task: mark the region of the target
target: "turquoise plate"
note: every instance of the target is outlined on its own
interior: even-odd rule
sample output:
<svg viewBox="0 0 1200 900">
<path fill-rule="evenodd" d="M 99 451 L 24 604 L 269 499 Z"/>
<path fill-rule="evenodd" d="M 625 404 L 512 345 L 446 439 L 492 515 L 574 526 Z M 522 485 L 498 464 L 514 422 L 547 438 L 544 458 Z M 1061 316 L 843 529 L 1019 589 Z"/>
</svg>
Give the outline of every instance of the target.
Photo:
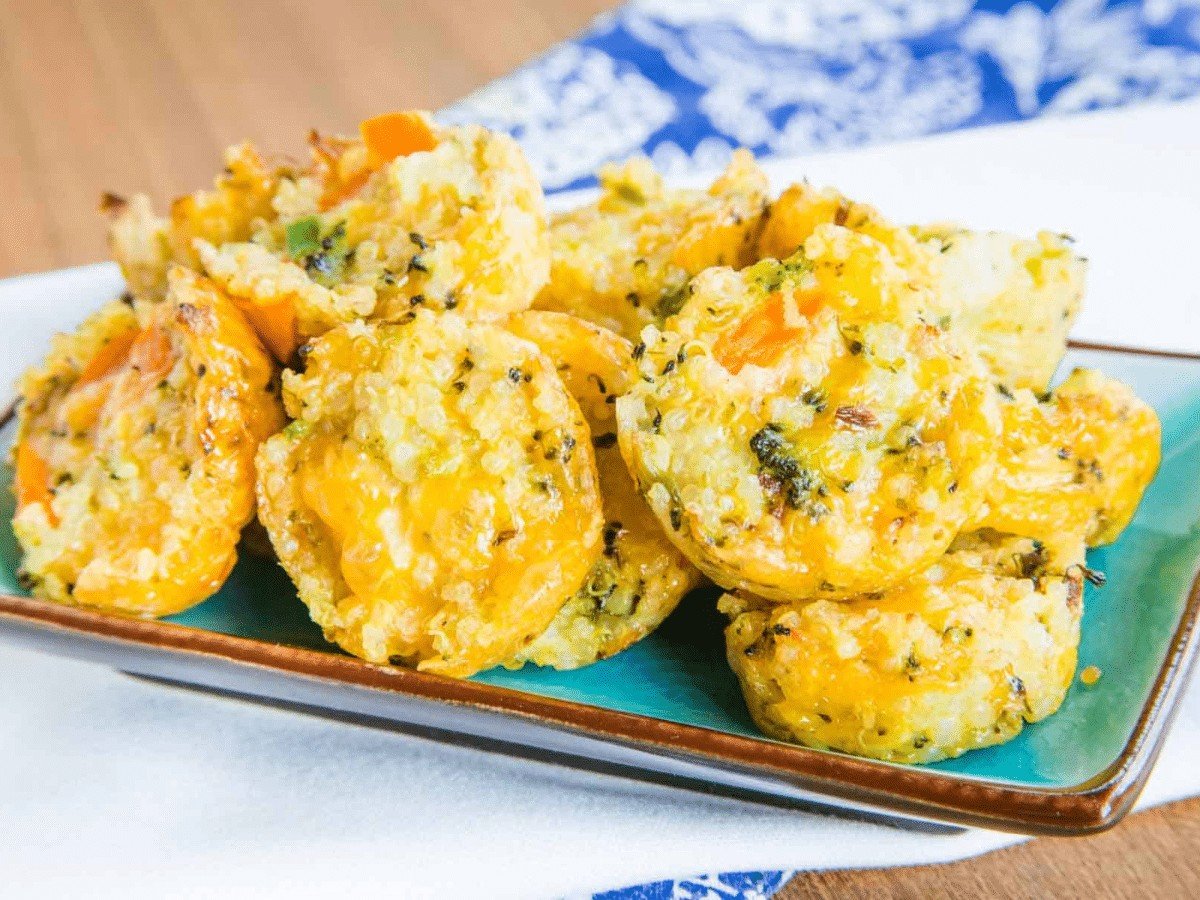
<svg viewBox="0 0 1200 900">
<path fill-rule="evenodd" d="M 695 592 L 657 633 L 616 657 L 575 672 L 495 669 L 465 682 L 367 664 L 347 656 L 323 640 L 276 563 L 244 557 L 219 595 L 163 623 L 126 619 L 22 599 L 16 576 L 18 554 L 9 525 L 0 526 L 0 593 L 0 631 L 55 651 L 105 660 L 131 672 L 324 710 L 395 727 L 413 728 L 514 751 L 712 790 L 730 791 L 779 802 L 821 802 L 899 815 L 1034 832 L 1079 832 L 1110 826 L 1131 805 L 1148 771 L 1194 649 L 1195 583 L 1200 555 L 1200 359 L 1098 348 L 1075 348 L 1065 364 L 1096 367 L 1129 383 L 1156 408 L 1163 422 L 1163 464 L 1133 523 L 1116 544 L 1089 554 L 1089 565 L 1108 574 L 1108 584 L 1086 591 L 1080 666 L 1097 665 L 1104 675 L 1093 687 L 1075 682 L 1058 714 L 1027 729 L 1010 743 L 925 767 L 891 765 L 787 745 L 761 737 L 746 714 L 736 681 L 726 664 L 713 591 Z M 11 520 L 10 491 L 0 490 L 0 519 Z"/>
</svg>

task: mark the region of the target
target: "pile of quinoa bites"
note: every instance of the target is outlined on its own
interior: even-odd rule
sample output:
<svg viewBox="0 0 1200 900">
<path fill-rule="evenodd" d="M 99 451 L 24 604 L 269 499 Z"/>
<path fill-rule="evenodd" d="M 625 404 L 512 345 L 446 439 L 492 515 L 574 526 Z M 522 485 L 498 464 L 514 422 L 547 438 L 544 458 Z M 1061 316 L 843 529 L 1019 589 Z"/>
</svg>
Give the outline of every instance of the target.
<svg viewBox="0 0 1200 900">
<path fill-rule="evenodd" d="M 899 226 L 835 191 L 796 183 L 772 201 L 765 175 L 744 150 L 707 189 L 670 188 L 645 158 L 603 168 L 595 202 L 547 218 L 542 191 L 516 142 L 477 126 L 443 127 L 419 111 L 367 119 L 354 139 L 311 134 L 306 162 L 266 157 L 247 144 L 231 148 L 213 188 L 177 199 L 164 217 L 143 197 L 105 196 L 112 250 L 129 287 L 71 334 L 57 336 L 42 364 L 23 375 L 13 466 L 24 586 L 46 600 L 141 616 L 170 615 L 206 600 L 231 573 L 246 526 L 260 527 L 326 639 L 366 661 L 464 677 L 495 666 L 578 668 L 619 653 L 656 629 L 703 582 L 720 585 L 729 660 L 756 724 L 770 737 L 888 760 L 924 763 L 1005 741 L 1058 708 L 1074 676 L 1087 567 L 1085 549 L 1114 540 L 1130 520 L 1159 463 L 1159 421 L 1125 384 L 1083 369 L 1050 387 L 1083 297 L 1085 263 L 1066 236 L 1046 232 L 1027 238 L 940 225 Z"/>
</svg>

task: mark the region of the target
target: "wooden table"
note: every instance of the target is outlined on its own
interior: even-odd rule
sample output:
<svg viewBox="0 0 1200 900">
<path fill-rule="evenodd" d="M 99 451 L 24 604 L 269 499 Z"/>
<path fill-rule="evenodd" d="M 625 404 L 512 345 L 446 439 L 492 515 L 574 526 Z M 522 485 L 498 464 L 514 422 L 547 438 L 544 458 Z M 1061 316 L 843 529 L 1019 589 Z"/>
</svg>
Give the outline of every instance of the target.
<svg viewBox="0 0 1200 900">
<path fill-rule="evenodd" d="M 0 0 L 0 194 L 5 204 L 5 227 L 0 230 L 0 276 L 104 259 L 103 223 L 94 212 L 101 191 L 148 192 L 160 206 L 173 197 L 210 181 L 224 146 L 248 137 L 266 149 L 299 152 L 308 127 L 352 132 L 358 120 L 383 109 L 442 106 L 578 30 L 607 3 L 602 0 L 364 0 L 343 4 L 306 0 L 109 0 Z M 1137 815 L 1112 832 L 1086 839 L 1039 840 L 982 858 L 948 866 L 800 875 L 779 896 L 792 900 L 803 897 L 1084 896 L 1091 898 L 1200 896 L 1200 798 Z"/>
</svg>

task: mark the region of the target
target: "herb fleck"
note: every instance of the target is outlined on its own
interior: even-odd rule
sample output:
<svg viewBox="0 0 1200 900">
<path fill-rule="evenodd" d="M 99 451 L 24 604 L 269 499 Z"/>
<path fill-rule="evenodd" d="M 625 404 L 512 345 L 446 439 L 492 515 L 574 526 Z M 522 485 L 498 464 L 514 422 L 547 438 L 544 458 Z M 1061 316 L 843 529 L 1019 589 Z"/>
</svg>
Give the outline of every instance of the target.
<svg viewBox="0 0 1200 900">
<path fill-rule="evenodd" d="M 320 250 L 320 223 L 316 217 L 308 217 L 289 223 L 285 231 L 285 241 L 287 254 L 295 260 Z"/>
<path fill-rule="evenodd" d="M 802 401 L 813 408 L 816 413 L 824 412 L 827 407 L 827 394 L 823 389 L 817 388 L 809 388 L 802 393 L 801 397 Z"/>
<path fill-rule="evenodd" d="M 604 556 L 611 557 L 616 553 L 616 544 L 619 538 L 627 532 L 620 521 L 612 521 L 605 525 L 603 532 Z"/>
<path fill-rule="evenodd" d="M 654 306 L 654 314 L 661 321 L 673 316 L 681 310 L 691 293 L 691 285 L 685 284 L 673 289 L 667 288 L 661 293 Z"/>
<path fill-rule="evenodd" d="M 769 495 L 783 491 L 789 506 L 798 509 L 805 506 L 811 494 L 820 491 L 812 472 L 801 466 L 794 456 L 794 449 L 783 435 L 779 425 L 768 423 L 750 438 L 749 445 L 761 465 L 760 482 Z M 823 505 L 808 503 L 808 512 L 818 517 L 826 511 Z"/>
</svg>

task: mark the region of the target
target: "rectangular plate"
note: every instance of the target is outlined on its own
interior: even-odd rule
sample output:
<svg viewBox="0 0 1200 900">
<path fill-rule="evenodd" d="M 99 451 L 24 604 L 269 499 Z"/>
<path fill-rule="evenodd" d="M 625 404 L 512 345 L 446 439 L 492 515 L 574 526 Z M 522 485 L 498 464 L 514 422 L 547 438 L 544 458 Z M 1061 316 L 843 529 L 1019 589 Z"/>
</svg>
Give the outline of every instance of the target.
<svg viewBox="0 0 1200 900">
<path fill-rule="evenodd" d="M 1196 649 L 1196 622 L 1200 601 L 1200 495 L 1192 486 L 1200 465 L 1200 356 L 1077 346 L 1066 365 L 1089 365 L 1126 381 L 1156 407 L 1164 423 L 1164 461 L 1133 524 L 1115 545 L 1089 554 L 1089 564 L 1108 573 L 1108 586 L 1086 593 L 1080 665 L 1099 665 L 1105 675 L 1093 688 L 1074 684 L 1060 712 L 1007 744 L 924 767 L 889 764 L 786 744 L 761 737 L 748 718 L 734 677 L 724 659 L 720 620 L 712 607 L 713 592 L 696 592 L 657 633 L 616 657 L 575 672 L 497 669 L 464 681 L 361 662 L 326 644 L 276 563 L 244 557 L 221 592 L 194 609 L 164 621 L 141 620 L 70 608 L 20 596 L 7 464 L 0 476 L 0 634 L 55 652 L 101 661 L 134 673 L 283 703 L 576 765 L 780 803 L 820 802 L 862 811 L 1036 833 L 1079 833 L 1113 825 L 1132 805 L 1150 769 Z M 91 268 L 19 279 L 0 286 L 6 312 L 34 309 L 46 314 L 45 295 L 102 298 L 115 284 L 110 267 Z M 67 328 L 80 316 L 80 304 L 63 303 L 56 324 Z"/>
</svg>

